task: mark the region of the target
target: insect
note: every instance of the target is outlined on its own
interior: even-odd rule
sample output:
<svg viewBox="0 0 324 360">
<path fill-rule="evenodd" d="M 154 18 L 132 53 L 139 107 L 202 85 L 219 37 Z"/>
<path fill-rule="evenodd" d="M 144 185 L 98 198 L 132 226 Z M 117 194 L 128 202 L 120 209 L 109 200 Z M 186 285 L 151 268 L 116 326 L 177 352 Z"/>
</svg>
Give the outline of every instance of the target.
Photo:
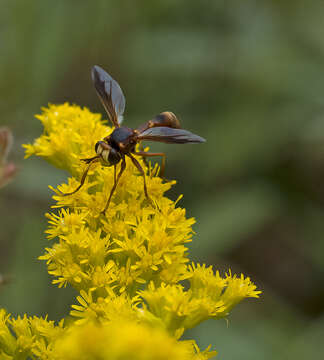
<svg viewBox="0 0 324 360">
<path fill-rule="evenodd" d="M 97 93 L 107 113 L 110 120 L 115 128 L 111 134 L 95 144 L 95 148 L 96 156 L 81 160 L 88 164 L 81 178 L 80 185 L 73 191 L 69 193 L 62 193 L 63 196 L 71 195 L 77 192 L 83 185 L 87 176 L 88 171 L 93 163 L 100 161 L 103 166 L 114 166 L 114 183 L 111 190 L 105 207 L 102 213 L 105 213 L 109 206 L 110 202 L 121 176 L 126 168 L 125 156 L 129 157 L 143 177 L 144 185 L 144 192 L 146 197 L 151 204 L 153 203 L 148 193 L 146 184 L 145 173 L 141 165 L 133 155 L 138 155 L 143 157 L 162 156 L 161 172 L 161 176 L 164 172 L 166 155 L 163 153 L 152 153 L 135 150 L 136 144 L 144 140 L 178 144 L 191 143 L 201 143 L 207 140 L 186 130 L 180 128 L 180 123 L 177 117 L 171 112 L 163 112 L 147 122 L 141 125 L 136 129 L 132 129 L 125 126 L 121 126 L 125 105 L 125 98 L 119 84 L 106 72 L 100 66 L 94 66 L 91 71 L 92 79 Z M 117 164 L 121 162 L 120 169 L 117 175 Z"/>
</svg>

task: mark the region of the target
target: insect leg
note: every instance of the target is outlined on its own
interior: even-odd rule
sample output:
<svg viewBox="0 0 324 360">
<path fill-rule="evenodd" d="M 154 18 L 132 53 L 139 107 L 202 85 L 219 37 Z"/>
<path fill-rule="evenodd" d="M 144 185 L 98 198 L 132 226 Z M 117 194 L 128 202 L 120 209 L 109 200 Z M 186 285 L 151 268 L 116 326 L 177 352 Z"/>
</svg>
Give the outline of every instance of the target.
<svg viewBox="0 0 324 360">
<path fill-rule="evenodd" d="M 146 180 L 145 173 L 142 167 L 138 161 L 130 154 L 132 153 L 128 153 L 127 156 L 129 156 L 131 159 L 133 163 L 137 168 L 140 172 L 143 177 L 144 183 L 144 192 L 146 197 L 151 204 L 153 207 L 154 205 L 154 204 L 152 200 L 148 194 L 146 183 Z"/>
<path fill-rule="evenodd" d="M 99 159 L 96 155 L 96 157 L 89 159 L 83 159 L 86 160 L 90 160 L 86 163 L 88 163 L 88 165 L 82 176 L 80 183 L 80 184 L 74 191 L 67 193 L 62 193 L 62 196 L 66 196 L 71 195 L 77 192 L 83 185 L 87 176 L 89 170 L 92 164 L 100 160 Z"/>
<path fill-rule="evenodd" d="M 83 161 L 88 164 L 90 163 L 95 159 L 99 158 L 99 156 L 97 155 L 91 158 L 84 158 L 79 160 Z"/>
<path fill-rule="evenodd" d="M 105 207 L 103 211 L 102 210 L 102 214 L 105 214 L 106 210 L 108 209 L 112 196 L 117 186 L 119 180 L 126 167 L 126 162 L 124 157 L 121 164 L 121 168 L 116 179 L 116 165 L 114 165 L 114 184 L 112 188 L 108 199 Z"/>
<path fill-rule="evenodd" d="M 117 170 L 116 165 L 115 163 L 114 168 L 114 183 L 118 182 L 117 181 L 117 176 L 116 178 L 117 174 L 116 168 Z"/>
<path fill-rule="evenodd" d="M 133 154 L 143 156 L 145 161 L 145 157 L 157 156 L 161 156 L 162 158 L 161 169 L 160 174 L 163 179 L 164 175 L 165 167 L 166 158 L 166 154 L 164 153 L 152 153 L 141 151 L 137 152 L 133 152 Z"/>
<path fill-rule="evenodd" d="M 140 152 L 144 152 L 144 147 L 142 142 L 139 143 L 139 148 Z M 143 161 L 146 166 L 147 168 L 149 164 L 148 165 L 147 159 L 143 156 Z"/>
</svg>

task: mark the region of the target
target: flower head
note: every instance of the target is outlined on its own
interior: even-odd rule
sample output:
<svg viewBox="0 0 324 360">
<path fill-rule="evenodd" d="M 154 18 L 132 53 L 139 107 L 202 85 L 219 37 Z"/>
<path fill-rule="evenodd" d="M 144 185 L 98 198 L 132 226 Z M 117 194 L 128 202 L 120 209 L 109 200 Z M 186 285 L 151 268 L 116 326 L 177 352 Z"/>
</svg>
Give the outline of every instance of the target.
<svg viewBox="0 0 324 360">
<path fill-rule="evenodd" d="M 31 358 L 52 359 L 53 351 L 55 342 L 63 333 L 63 321 L 56 325 L 53 321 L 48 321 L 47 318 L 32 317 L 28 318 L 26 314 L 22 317 L 19 316 L 15 319 L 13 318 L 2 309 L 0 309 L 0 358 L 5 360 L 14 359 L 26 359 Z"/>
<path fill-rule="evenodd" d="M 64 104 L 43 109 L 43 114 L 36 117 L 44 124 L 44 134 L 31 145 L 25 145 L 27 157 L 34 154 L 42 157 L 56 166 L 70 172 L 72 176 L 67 182 L 54 189 L 55 208 L 59 208 L 58 212 L 46 214 L 49 225 L 46 232 L 49 239 L 55 241 L 39 259 L 46 261 L 54 283 L 61 287 L 69 284 L 78 291 L 77 304 L 72 305 L 73 324 L 62 328 L 62 323 L 55 327 L 45 319 L 19 318 L 10 322 L 15 338 L 7 331 L 9 318 L 3 315 L 3 333 L 9 353 L 11 348 L 20 348 L 27 354 L 40 354 L 45 358 L 62 359 L 118 359 L 122 358 L 143 359 L 207 359 L 215 355 L 209 348 L 201 352 L 194 341 L 180 341 L 183 332 L 210 318 L 217 319 L 227 317 L 231 309 L 240 301 L 249 297 L 258 297 L 260 292 L 250 280 L 242 275 L 238 277 L 230 272 L 223 277 L 211 267 L 197 264 L 189 264 L 187 243 L 192 240 L 194 218 L 186 218 L 186 212 L 177 203 L 167 198 L 164 194 L 175 182 L 164 182 L 158 175 L 158 167 L 146 166 L 141 158 L 137 159 L 145 169 L 148 191 L 155 205 L 148 202 L 143 191 L 143 178 L 132 162 L 128 162 L 113 197 L 108 211 L 104 216 L 101 212 L 105 205 L 114 180 L 114 169 L 95 163 L 90 171 L 83 187 L 72 195 L 63 197 L 62 193 L 74 192 L 86 167 L 79 160 L 94 156 L 94 143 L 111 133 L 112 129 L 106 126 L 98 114 L 92 114 L 89 110 Z"/>
<path fill-rule="evenodd" d="M 191 342 L 180 342 L 171 337 L 162 329 L 123 320 L 118 322 L 113 322 L 108 325 L 89 323 L 85 325 L 71 327 L 61 339 L 55 345 L 56 349 L 54 359 L 79 360 L 93 359 L 104 360 L 132 359 L 133 360 L 167 360 L 171 359 L 184 360 L 192 360 L 207 359 L 217 354 L 208 350 L 200 352 L 197 346 Z"/>
</svg>

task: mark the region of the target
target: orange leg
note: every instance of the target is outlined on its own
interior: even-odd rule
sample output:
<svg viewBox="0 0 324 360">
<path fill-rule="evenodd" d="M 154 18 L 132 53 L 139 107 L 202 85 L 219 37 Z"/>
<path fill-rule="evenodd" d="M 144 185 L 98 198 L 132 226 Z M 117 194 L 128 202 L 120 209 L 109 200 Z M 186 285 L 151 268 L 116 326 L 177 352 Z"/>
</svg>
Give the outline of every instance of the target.
<svg viewBox="0 0 324 360">
<path fill-rule="evenodd" d="M 133 154 L 142 156 L 143 157 L 160 156 L 162 157 L 161 169 L 160 174 L 162 178 L 164 177 L 165 165 L 166 160 L 166 156 L 165 153 L 152 153 L 141 151 L 137 152 L 133 152 Z"/>
</svg>

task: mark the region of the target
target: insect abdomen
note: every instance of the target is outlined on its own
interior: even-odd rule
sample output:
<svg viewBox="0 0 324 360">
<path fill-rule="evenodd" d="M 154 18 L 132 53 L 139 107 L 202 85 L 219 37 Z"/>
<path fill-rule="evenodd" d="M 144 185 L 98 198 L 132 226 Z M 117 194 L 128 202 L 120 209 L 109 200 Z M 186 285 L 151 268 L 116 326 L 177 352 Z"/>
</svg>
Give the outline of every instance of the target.
<svg viewBox="0 0 324 360">
<path fill-rule="evenodd" d="M 174 113 L 170 112 L 162 112 L 149 121 L 149 127 L 158 127 L 165 126 L 173 128 L 181 128 L 180 123 L 178 119 Z"/>
<path fill-rule="evenodd" d="M 154 117 L 154 118 L 150 120 L 146 123 L 141 125 L 137 130 L 138 133 L 141 133 L 146 130 L 151 128 L 158 127 L 160 127 L 181 128 L 180 123 L 178 119 L 174 113 L 170 112 L 162 112 Z"/>
</svg>

